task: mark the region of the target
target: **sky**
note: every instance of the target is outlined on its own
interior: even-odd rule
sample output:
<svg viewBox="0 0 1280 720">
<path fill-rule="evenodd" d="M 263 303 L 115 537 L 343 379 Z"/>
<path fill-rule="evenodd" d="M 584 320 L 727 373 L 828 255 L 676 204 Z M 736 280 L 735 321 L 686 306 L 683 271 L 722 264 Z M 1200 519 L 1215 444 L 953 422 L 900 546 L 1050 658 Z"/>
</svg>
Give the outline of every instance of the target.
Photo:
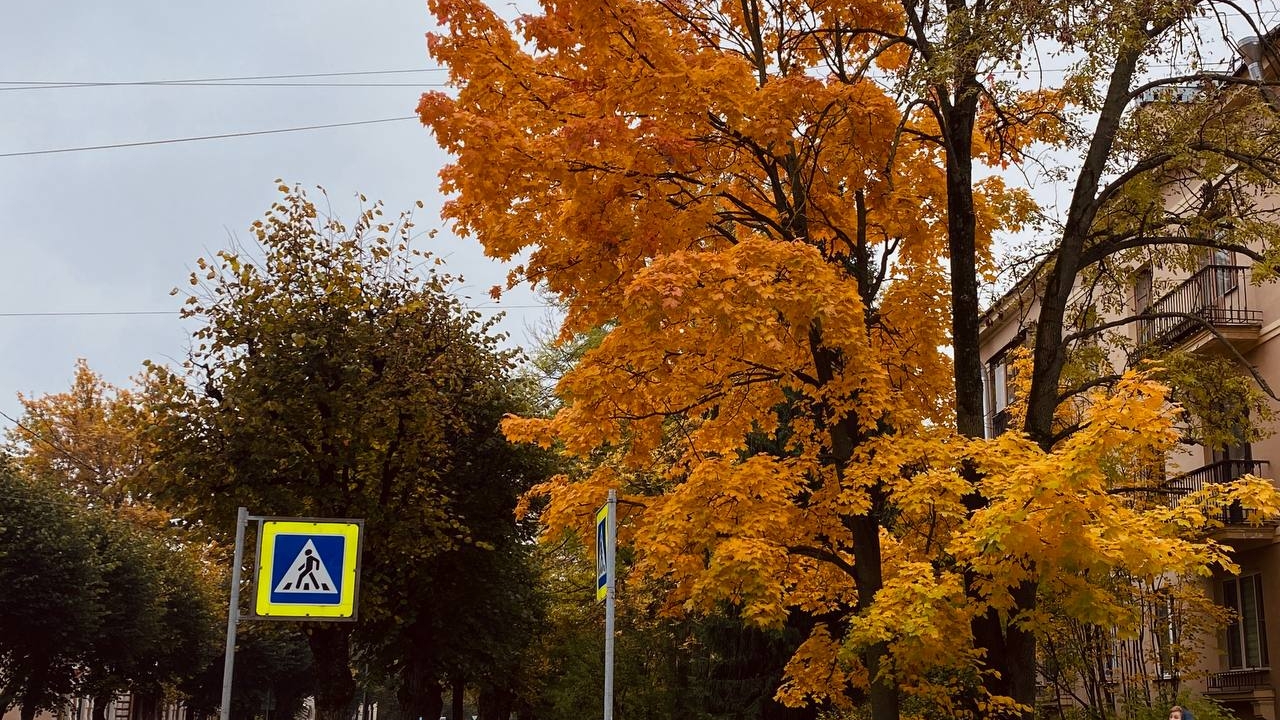
<svg viewBox="0 0 1280 720">
<path fill-rule="evenodd" d="M 439 88 L 446 76 L 427 56 L 424 35 L 433 27 L 423 0 L 256 0 L 140 0 L 116 3 L 83 0 L 6 3 L 0 34 L 0 402 L 0 413 L 18 415 L 17 392 L 38 395 L 67 389 L 78 357 L 116 384 L 126 384 L 146 360 L 176 363 L 184 356 L 191 327 L 179 319 L 170 289 L 182 285 L 195 260 L 227 246 L 277 199 L 276 180 L 326 188 L 339 218 L 355 215 L 357 192 L 384 201 L 390 215 L 424 201 L 415 218 L 421 231 L 441 226 L 437 173 L 448 160 L 416 120 L 161 145 L 33 155 L 15 153 L 378 120 L 412 115 L 421 91 Z M 467 279 L 460 291 L 475 305 L 488 305 L 487 288 L 504 282 L 507 268 L 486 259 L 473 241 L 456 239 L 446 231 L 422 247 L 446 258 L 448 270 Z M 385 73 L 276 81 L 298 83 L 382 83 L 384 87 L 179 86 L 122 86 L 22 89 L 22 83 L 144 81 L 371 71 Z M 547 326 L 550 313 L 533 294 L 522 288 L 503 297 L 508 314 L 500 326 L 512 345 L 528 345 L 532 328 Z M 1039 189 L 1040 200 L 1050 207 L 1063 190 L 1049 184 Z M 1265 0 L 1267 21 L 1277 17 L 1274 0 Z M 505 2 L 497 10 L 509 16 L 514 6 Z"/>
<path fill-rule="evenodd" d="M 19 83 L 136 81 L 431 69 L 423 35 L 433 26 L 423 0 L 219 0 L 131 0 L 119 4 L 88 0 L 6 3 L 0 33 L 0 413 L 18 415 L 17 393 L 38 395 L 67 389 L 78 357 L 114 383 L 125 384 L 147 359 L 173 363 L 184 357 L 191 326 L 178 318 L 170 290 L 183 284 L 197 258 L 226 247 L 232 238 L 248 239 L 247 227 L 278 198 L 275 179 L 325 188 L 339 218 L 355 216 L 358 192 L 384 201 L 391 216 L 421 200 L 426 208 L 414 211 L 419 230 L 441 227 L 437 173 L 448 159 L 417 120 L 185 143 L 9 157 L 11 153 L 233 133 L 412 116 L 421 91 L 440 88 L 444 71 L 283 80 L 277 82 L 396 83 L 397 87 L 129 86 L 17 89 Z M 488 305 L 487 288 L 505 281 L 507 267 L 484 258 L 477 244 L 444 233 L 419 245 L 446 258 L 448 271 L 466 278 L 459 292 L 476 305 Z M 515 345 L 524 344 L 549 313 L 531 293 L 521 290 L 506 294 L 500 305 L 511 306 L 501 328 Z M 102 315 L 54 315 L 50 313 L 113 313 Z"/>
</svg>

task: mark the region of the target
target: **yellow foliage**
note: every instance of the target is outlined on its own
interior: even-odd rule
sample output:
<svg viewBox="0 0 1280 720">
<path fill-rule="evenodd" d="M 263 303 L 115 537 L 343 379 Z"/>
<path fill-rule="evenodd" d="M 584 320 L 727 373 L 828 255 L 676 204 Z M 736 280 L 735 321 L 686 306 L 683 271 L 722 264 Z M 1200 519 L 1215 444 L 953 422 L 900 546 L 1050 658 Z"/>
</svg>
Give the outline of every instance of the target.
<svg viewBox="0 0 1280 720">
<path fill-rule="evenodd" d="M 1220 547 L 1183 530 L 1208 522 L 1196 509 L 1140 508 L 1116 491 L 1118 470 L 1166 453 L 1177 437 L 1165 388 L 1137 373 L 1089 399 L 1080 430 L 1048 452 L 1013 432 L 992 440 L 969 440 L 954 432 L 945 175 L 935 147 L 918 140 L 938 129 L 927 113 L 905 116 L 881 87 L 817 53 L 814 36 L 779 37 L 770 23 L 745 17 L 740 3 L 667 4 L 641 0 L 549 0 L 511 29 L 479 0 L 431 0 L 443 32 L 429 38 L 432 56 L 449 67 L 456 92 L 424 95 L 418 112 L 455 161 L 441 174 L 446 218 L 493 257 L 522 261 L 510 280 L 543 286 L 568 308 L 560 340 L 607 326 L 608 332 L 556 386 L 562 405 L 551 417 L 506 419 L 508 438 L 561 448 L 585 469 L 539 486 L 548 535 L 585 531 L 609 488 L 630 503 L 620 540 L 636 551 L 629 581 L 661 587 L 665 612 L 709 611 L 731 602 L 752 622 L 776 627 L 797 611 L 839 617 L 814 631 L 792 658 L 779 698 L 790 703 L 846 700 L 846 689 L 870 684 L 865 658 L 880 657 L 880 679 L 944 707 L 961 691 L 953 678 L 982 676 L 984 660 L 974 646 L 969 620 L 989 612 L 1036 629 L 1050 618 L 1014 614 L 1013 592 L 1024 583 L 1059 595 L 1065 612 L 1084 620 L 1123 615 L 1122 597 L 1100 580 L 1121 571 L 1140 577 L 1190 573 L 1226 558 Z M 979 156 L 996 165 L 1036 141 L 1060 140 L 1061 94 L 1022 96 L 1019 117 L 986 117 Z M 996 234 L 1029 221 L 1036 207 L 1027 195 L 993 179 L 977 184 L 975 206 L 980 262 Z M 898 28 L 903 20 L 891 4 L 865 0 L 809 9 L 835 23 Z M 1248 483 L 1231 495 L 1273 512 L 1274 499 Z M 1007 698 L 989 697 L 982 704 L 991 715 L 1016 711 Z M 854 66 L 875 50 L 869 42 L 847 48 Z M 882 54 L 874 60 L 896 68 L 903 57 Z"/>
</svg>

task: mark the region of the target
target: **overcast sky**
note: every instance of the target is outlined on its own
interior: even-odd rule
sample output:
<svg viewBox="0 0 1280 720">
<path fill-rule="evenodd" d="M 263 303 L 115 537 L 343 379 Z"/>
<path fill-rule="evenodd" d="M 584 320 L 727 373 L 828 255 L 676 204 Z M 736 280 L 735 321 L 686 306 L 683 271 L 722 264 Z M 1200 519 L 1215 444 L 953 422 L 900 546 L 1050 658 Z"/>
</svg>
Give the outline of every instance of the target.
<svg viewBox="0 0 1280 720">
<path fill-rule="evenodd" d="M 22 82 L 113 82 L 431 68 L 423 39 L 432 21 L 422 0 L 220 0 L 216 2 L 181 0 L 5 2 L 0 33 L 0 167 L 0 412 L 17 414 L 16 393 L 42 394 L 66 389 L 79 356 L 114 383 L 126 383 L 145 359 L 169 361 L 183 357 L 189 331 L 173 312 L 181 301 L 168 293 L 182 283 L 196 258 L 226 246 L 231 235 L 246 238 L 246 228 L 277 199 L 274 178 L 327 188 L 339 217 L 352 217 L 357 192 L 385 201 L 391 215 L 421 199 L 427 208 L 416 212 L 419 229 L 440 226 L 437 172 L 447 160 L 417 120 L 219 140 L 7 158 L 6 153 L 155 140 L 410 116 L 422 91 L 443 82 L 444 72 L 340 77 L 287 82 L 410 83 L 400 87 L 112 87 L 9 89 Z M 464 275 L 475 304 L 487 303 L 486 290 L 505 279 L 506 268 L 484 259 L 476 244 L 442 235 L 428 248 L 448 256 L 448 270 Z M 518 345 L 546 311 L 522 307 L 511 310 L 503 327 Z M 50 316 L 42 313 L 170 311 L 162 315 Z M 503 298 L 506 305 L 535 305 L 538 299 L 520 291 Z"/>
<path fill-rule="evenodd" d="M 421 92 L 443 83 L 442 71 L 291 80 L 285 82 L 387 83 L 410 86 L 376 87 L 151 86 L 15 89 L 20 82 L 119 82 L 432 68 L 423 40 L 432 23 L 423 0 L 221 0 L 215 3 L 196 0 L 46 0 L 5 3 L 0 30 L 0 371 L 0 413 L 17 414 L 16 392 L 39 395 L 67 388 L 76 358 L 83 357 L 110 381 L 125 384 L 146 359 L 172 362 L 183 357 L 189 330 L 177 317 L 170 289 L 182 283 L 196 258 L 224 247 L 277 199 L 274 179 L 326 187 L 340 217 L 352 217 L 357 191 L 384 201 L 392 214 L 422 199 L 427 208 L 416 213 L 420 229 L 440 226 L 437 173 L 446 159 L 416 120 L 196 142 L 28 156 L 4 156 L 11 153 L 386 119 L 411 115 Z M 484 259 L 476 244 L 441 234 L 430 249 L 447 256 L 449 271 L 464 274 L 474 304 L 487 304 L 486 289 L 505 280 L 506 268 Z M 529 292 L 513 292 L 502 303 L 512 308 L 502 326 L 514 344 L 527 344 L 528 328 L 546 320 L 547 312 Z M 1204 21 L 1207 44 L 1222 46 L 1212 20 Z M 1055 188 L 1042 186 L 1037 195 L 1051 208 Z M 1275 0 L 1264 0 L 1265 19 L 1276 21 Z M 1219 47 L 1215 58 L 1231 57 L 1229 48 Z M 105 315 L 50 315 L 50 313 L 118 313 Z"/>
</svg>

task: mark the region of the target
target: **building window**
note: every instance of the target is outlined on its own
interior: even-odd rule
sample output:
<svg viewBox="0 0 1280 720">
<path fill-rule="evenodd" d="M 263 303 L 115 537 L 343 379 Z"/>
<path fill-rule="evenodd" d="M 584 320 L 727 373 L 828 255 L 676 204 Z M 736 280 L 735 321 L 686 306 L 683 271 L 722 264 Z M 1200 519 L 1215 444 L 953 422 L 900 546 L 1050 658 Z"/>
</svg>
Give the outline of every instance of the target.
<svg viewBox="0 0 1280 720">
<path fill-rule="evenodd" d="M 1227 628 L 1226 646 L 1229 669 L 1265 668 L 1268 664 L 1264 609 L 1262 593 L 1261 576 L 1256 574 L 1223 580 L 1223 602 L 1236 614 Z"/>
<path fill-rule="evenodd" d="M 1176 649 L 1178 640 L 1173 597 L 1168 592 L 1160 592 L 1155 599 L 1155 614 L 1152 631 L 1156 641 L 1158 678 L 1163 680 L 1177 679 L 1177 662 Z"/>
<path fill-rule="evenodd" d="M 1219 301 L 1237 288 L 1236 275 L 1233 269 L 1235 257 L 1231 251 L 1219 248 L 1212 248 L 1202 256 L 1203 266 L 1212 268 L 1205 291 L 1206 306 L 1216 307 Z"/>
<path fill-rule="evenodd" d="M 1012 391 L 1010 383 L 1012 373 L 1006 363 L 1007 353 L 1002 352 L 994 359 L 990 361 L 984 378 L 986 386 L 986 397 L 990 423 L 988 437 L 994 438 L 1007 431 L 1009 422 L 1009 414 L 1007 410 L 1012 398 Z"/>
<path fill-rule="evenodd" d="M 1134 310 L 1136 315 L 1144 315 L 1152 309 L 1153 300 L 1153 272 L 1151 264 L 1145 264 L 1137 270 L 1134 277 L 1133 296 Z M 1142 318 L 1137 324 L 1138 344 L 1145 344 L 1151 341 L 1154 324 L 1152 320 Z"/>
<path fill-rule="evenodd" d="M 1153 278 L 1152 265 L 1146 264 L 1137 270 L 1134 277 L 1134 311 L 1140 315 L 1147 312 L 1152 304 Z"/>
<path fill-rule="evenodd" d="M 993 407 L 994 412 L 1002 412 L 1009 404 L 1008 369 L 1002 357 L 993 363 L 991 370 L 992 379 Z"/>
<path fill-rule="evenodd" d="M 987 362 L 983 377 L 986 409 L 989 422 L 989 437 L 996 437 L 1007 430 L 1010 420 L 1008 408 L 1015 400 L 1014 386 L 1015 370 L 1012 364 L 1014 357 L 1013 353 L 1020 348 L 1028 348 L 1029 339 L 1034 337 L 1035 323 L 1030 323 L 1022 329 L 1015 338 L 995 353 Z"/>
</svg>

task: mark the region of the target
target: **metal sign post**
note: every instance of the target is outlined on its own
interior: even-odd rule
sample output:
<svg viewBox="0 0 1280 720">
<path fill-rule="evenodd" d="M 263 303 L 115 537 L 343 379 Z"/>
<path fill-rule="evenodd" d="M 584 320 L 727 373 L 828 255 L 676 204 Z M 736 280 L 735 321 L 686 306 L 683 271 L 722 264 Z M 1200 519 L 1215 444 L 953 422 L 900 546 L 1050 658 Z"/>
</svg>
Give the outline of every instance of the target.
<svg viewBox="0 0 1280 720">
<path fill-rule="evenodd" d="M 229 720 L 235 648 L 239 615 L 241 568 L 243 561 L 244 536 L 249 517 L 247 508 L 240 507 L 237 514 L 228 617 L 220 711 L 220 720 Z"/>
<path fill-rule="evenodd" d="M 602 510 L 604 517 L 597 516 L 597 534 L 599 538 L 602 524 L 604 528 L 604 547 L 599 549 L 604 551 L 605 592 L 606 614 L 605 622 L 604 697 L 603 720 L 613 720 L 615 608 L 616 593 L 617 495 L 616 490 L 609 490 L 606 505 Z"/>
</svg>

